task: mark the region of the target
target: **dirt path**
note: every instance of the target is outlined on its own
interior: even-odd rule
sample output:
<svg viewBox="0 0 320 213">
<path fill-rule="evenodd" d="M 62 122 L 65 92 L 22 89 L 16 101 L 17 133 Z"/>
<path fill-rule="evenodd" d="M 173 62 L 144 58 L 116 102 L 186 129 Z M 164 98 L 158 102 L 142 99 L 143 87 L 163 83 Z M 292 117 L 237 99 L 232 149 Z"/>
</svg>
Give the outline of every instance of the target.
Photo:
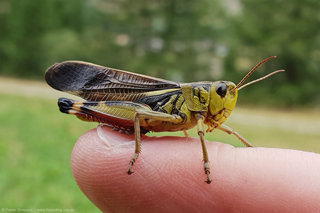
<svg viewBox="0 0 320 213">
<path fill-rule="evenodd" d="M 320 109 L 312 110 L 308 109 L 308 110 L 283 111 L 248 108 L 236 107 L 233 113 L 228 119 L 227 123 L 233 123 L 251 126 L 257 126 L 273 128 L 278 128 L 283 130 L 299 132 L 310 134 L 320 135 Z M 57 91 L 48 86 L 45 82 L 15 79 L 0 77 L 0 93 L 9 94 L 18 94 L 30 97 L 37 97 L 51 99 L 56 99 L 62 96 L 74 99 L 76 98 L 71 95 Z"/>
<path fill-rule="evenodd" d="M 74 96 L 64 93 L 57 91 L 53 89 L 45 83 L 44 79 L 43 82 L 39 81 L 27 80 L 16 79 L 10 78 L 0 77 L 0 93 L 9 94 L 18 94 L 23 96 L 32 97 L 38 97 L 50 99 L 56 99 L 62 96 L 71 98 L 72 96 L 74 99 Z"/>
</svg>

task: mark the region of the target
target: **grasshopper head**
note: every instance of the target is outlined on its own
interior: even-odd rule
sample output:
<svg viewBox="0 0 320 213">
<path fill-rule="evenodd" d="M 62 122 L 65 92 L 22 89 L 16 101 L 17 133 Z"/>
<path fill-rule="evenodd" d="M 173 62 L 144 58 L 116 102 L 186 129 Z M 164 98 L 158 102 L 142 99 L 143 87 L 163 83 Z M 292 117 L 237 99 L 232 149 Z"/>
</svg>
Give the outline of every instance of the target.
<svg viewBox="0 0 320 213">
<path fill-rule="evenodd" d="M 211 131 L 218 125 L 222 124 L 228 117 L 231 113 L 236 103 L 238 91 L 243 88 L 249 85 L 260 81 L 269 77 L 270 76 L 275 74 L 279 72 L 283 72 L 285 70 L 278 70 L 258 79 L 252 81 L 244 85 L 241 85 L 256 69 L 258 67 L 263 63 L 277 56 L 272 56 L 262 61 L 255 66 L 237 85 L 229 81 L 221 81 L 213 82 L 210 88 L 210 96 L 209 109 L 210 115 L 206 117 L 205 124 L 212 127 Z"/>
<path fill-rule="evenodd" d="M 211 119 L 222 124 L 227 118 L 231 113 L 236 104 L 238 91 L 235 89 L 233 89 L 237 86 L 232 82 L 228 81 L 216 81 L 218 82 L 213 82 L 210 88 L 210 100 L 208 108 L 211 115 Z"/>
</svg>

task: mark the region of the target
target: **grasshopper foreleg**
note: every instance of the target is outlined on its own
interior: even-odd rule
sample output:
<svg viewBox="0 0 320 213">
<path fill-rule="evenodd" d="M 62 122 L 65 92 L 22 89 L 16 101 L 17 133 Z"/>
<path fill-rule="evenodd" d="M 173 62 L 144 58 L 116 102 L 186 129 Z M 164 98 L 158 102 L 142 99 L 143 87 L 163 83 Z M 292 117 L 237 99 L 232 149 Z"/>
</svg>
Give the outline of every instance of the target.
<svg viewBox="0 0 320 213">
<path fill-rule="evenodd" d="M 239 134 L 229 127 L 225 125 L 221 124 L 223 125 L 218 126 L 217 128 L 229 134 L 232 134 L 236 136 L 242 143 L 248 147 L 252 147 L 252 145 L 243 137 Z"/>
</svg>

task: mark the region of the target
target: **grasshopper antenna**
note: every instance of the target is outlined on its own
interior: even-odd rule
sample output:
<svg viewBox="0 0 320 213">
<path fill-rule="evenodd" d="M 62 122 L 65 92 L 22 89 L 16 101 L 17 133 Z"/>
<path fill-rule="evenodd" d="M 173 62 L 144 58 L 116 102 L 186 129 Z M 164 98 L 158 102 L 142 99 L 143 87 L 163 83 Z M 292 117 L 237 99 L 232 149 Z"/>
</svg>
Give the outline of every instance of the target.
<svg viewBox="0 0 320 213">
<path fill-rule="evenodd" d="M 241 87 L 238 88 L 238 91 L 243 88 L 251 84 L 255 83 L 271 76 L 272 75 L 273 75 L 279 72 L 283 72 L 286 70 L 278 70 L 276 71 L 275 71 L 265 76 L 258 79 L 252 81 L 246 84 L 241 86 Z"/>
<path fill-rule="evenodd" d="M 255 70 L 262 64 L 267 61 L 271 59 L 276 58 L 276 56 L 272 56 L 270 57 L 265 59 L 256 65 L 242 80 L 237 84 L 235 88 L 234 88 L 229 92 L 233 92 L 233 91 L 238 88 L 238 91 L 243 88 L 251 84 L 255 83 L 271 76 L 272 75 L 273 75 L 279 72 L 283 72 L 286 70 L 278 70 L 271 73 L 265 76 L 258 79 L 252 81 L 246 84 L 241 86 L 241 85 Z"/>
</svg>

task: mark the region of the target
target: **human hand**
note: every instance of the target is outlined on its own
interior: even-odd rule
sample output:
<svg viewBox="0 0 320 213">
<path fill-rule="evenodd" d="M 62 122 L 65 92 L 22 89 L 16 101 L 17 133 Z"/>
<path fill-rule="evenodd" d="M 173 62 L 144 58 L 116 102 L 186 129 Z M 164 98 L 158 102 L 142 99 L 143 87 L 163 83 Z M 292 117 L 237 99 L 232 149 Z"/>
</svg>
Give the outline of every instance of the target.
<svg viewBox="0 0 320 213">
<path fill-rule="evenodd" d="M 269 148 L 235 148 L 227 144 L 216 142 L 206 142 L 210 161 L 212 184 L 205 183 L 206 178 L 203 168 L 201 144 L 199 138 L 169 137 L 153 137 L 141 136 L 142 150 L 133 167 L 134 174 L 130 175 L 126 173 L 129 161 L 134 152 L 134 136 L 129 136 L 115 132 L 108 128 L 98 126 L 98 134 L 95 128 L 87 132 L 79 138 L 72 152 L 71 161 L 72 172 L 79 187 L 88 198 L 92 202 L 103 212 L 257 212 L 320 212 L 320 155 L 314 153 L 292 150 Z"/>
</svg>

